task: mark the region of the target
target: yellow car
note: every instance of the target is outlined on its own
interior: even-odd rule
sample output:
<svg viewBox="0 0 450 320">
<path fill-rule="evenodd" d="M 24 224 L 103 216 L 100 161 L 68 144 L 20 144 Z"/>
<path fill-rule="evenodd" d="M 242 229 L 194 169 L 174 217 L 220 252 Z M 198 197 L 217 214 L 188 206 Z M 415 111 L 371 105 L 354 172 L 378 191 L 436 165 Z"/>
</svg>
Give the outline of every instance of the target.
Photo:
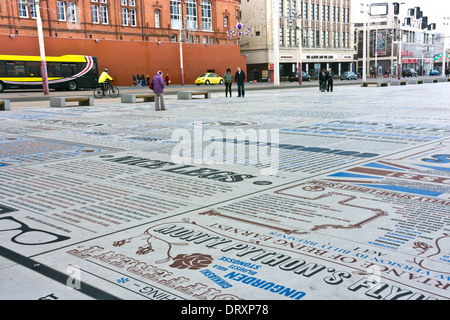
<svg viewBox="0 0 450 320">
<path fill-rule="evenodd" d="M 223 78 L 214 73 L 203 73 L 205 74 L 201 74 L 195 81 L 195 84 L 198 85 L 203 84 L 207 85 L 212 84 L 221 84 L 221 86 L 224 82 Z"/>
</svg>

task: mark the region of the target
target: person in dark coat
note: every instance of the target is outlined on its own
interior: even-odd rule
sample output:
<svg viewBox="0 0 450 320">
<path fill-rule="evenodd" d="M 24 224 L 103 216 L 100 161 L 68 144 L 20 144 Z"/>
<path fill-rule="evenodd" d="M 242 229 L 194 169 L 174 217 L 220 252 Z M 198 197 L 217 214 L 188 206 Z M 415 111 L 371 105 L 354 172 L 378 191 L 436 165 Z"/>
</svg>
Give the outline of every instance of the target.
<svg viewBox="0 0 450 320">
<path fill-rule="evenodd" d="M 227 98 L 229 92 L 230 97 L 232 97 L 232 93 L 231 88 L 232 88 L 233 76 L 230 68 L 227 68 L 226 72 L 223 77 L 225 86 L 225 93 Z"/>
<path fill-rule="evenodd" d="M 162 110 L 166 110 L 164 103 L 164 89 L 165 87 L 164 82 L 163 75 L 162 71 L 158 71 L 156 75 L 154 77 L 152 81 L 153 85 L 153 90 L 155 94 L 155 110 L 157 111 Z"/>
<path fill-rule="evenodd" d="M 319 88 L 321 92 L 325 92 L 327 84 L 327 76 L 326 71 L 324 68 L 321 73 L 319 75 Z"/>
<path fill-rule="evenodd" d="M 237 67 L 237 71 L 235 75 L 235 82 L 237 83 L 238 93 L 238 97 L 244 97 L 245 93 L 245 89 L 244 85 L 245 81 L 245 74 L 243 70 L 242 71 L 240 67 Z"/>
<path fill-rule="evenodd" d="M 329 68 L 329 69 L 326 74 L 327 74 L 327 91 L 328 93 L 331 89 L 331 92 L 333 92 L 333 86 L 334 74 L 331 68 Z"/>
</svg>

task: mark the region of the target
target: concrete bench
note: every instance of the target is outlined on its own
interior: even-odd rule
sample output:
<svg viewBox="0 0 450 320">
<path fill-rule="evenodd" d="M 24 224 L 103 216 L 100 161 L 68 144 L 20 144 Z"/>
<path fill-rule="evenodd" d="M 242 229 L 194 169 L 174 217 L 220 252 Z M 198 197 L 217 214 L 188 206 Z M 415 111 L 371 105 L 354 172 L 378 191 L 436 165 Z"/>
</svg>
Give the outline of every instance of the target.
<svg viewBox="0 0 450 320">
<path fill-rule="evenodd" d="M 421 79 L 410 79 L 412 80 L 408 80 L 407 83 L 410 84 L 423 84 L 423 80 Z"/>
<path fill-rule="evenodd" d="M 445 82 L 450 81 L 450 79 L 444 78 L 446 77 L 440 77 L 442 78 L 438 78 L 438 82 Z"/>
<path fill-rule="evenodd" d="M 10 100 L 8 100 L 2 99 L 4 100 L 0 100 L 0 111 L 9 111 L 10 109 Z"/>
<path fill-rule="evenodd" d="M 395 86 L 400 86 L 404 85 L 406 86 L 408 82 L 405 80 L 391 80 L 390 83 L 390 85 Z"/>
<path fill-rule="evenodd" d="M 438 83 L 438 79 L 431 79 L 427 78 L 429 79 L 423 79 L 424 83 Z"/>
<path fill-rule="evenodd" d="M 362 87 L 368 87 L 370 85 L 376 85 L 378 87 L 387 87 L 389 86 L 389 82 L 367 82 L 367 81 L 362 83 Z"/>
<path fill-rule="evenodd" d="M 177 92 L 177 96 L 178 100 L 188 100 L 192 99 L 192 96 L 195 95 L 199 95 L 204 96 L 205 99 L 210 99 L 211 97 L 211 92 L 209 91 L 180 91 L 182 92 Z"/>
<path fill-rule="evenodd" d="M 144 102 L 154 102 L 155 100 L 155 94 L 151 93 L 149 94 L 125 94 L 121 95 L 121 102 L 124 103 L 136 103 L 136 100 L 142 98 Z"/>
<path fill-rule="evenodd" d="M 50 97 L 50 107 L 57 107 L 62 108 L 66 107 L 66 102 L 78 102 L 79 107 L 80 106 L 93 106 L 94 104 L 94 98 L 92 97 Z"/>
</svg>

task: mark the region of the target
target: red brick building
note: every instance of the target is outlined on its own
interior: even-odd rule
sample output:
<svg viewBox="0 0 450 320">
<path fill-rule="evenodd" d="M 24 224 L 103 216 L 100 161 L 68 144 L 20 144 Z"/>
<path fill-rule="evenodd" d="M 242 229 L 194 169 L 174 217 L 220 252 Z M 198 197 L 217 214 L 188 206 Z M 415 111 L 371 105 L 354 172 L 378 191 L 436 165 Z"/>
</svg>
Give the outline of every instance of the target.
<svg viewBox="0 0 450 320">
<path fill-rule="evenodd" d="M 78 54 L 98 56 L 99 68 L 108 67 L 118 85 L 131 85 L 132 74 L 140 73 L 154 75 L 158 69 L 169 75 L 173 83 L 181 83 L 180 38 L 182 43 L 184 78 L 186 84 L 192 83 L 201 72 L 212 71 L 222 75 L 228 67 L 235 69 L 238 65 L 245 69 L 246 59 L 240 53 L 239 45 L 232 39 L 227 39 L 227 31 L 239 22 L 240 11 L 238 0 L 183 0 L 181 4 L 175 0 L 41 0 L 40 7 L 47 56 L 55 56 L 67 54 Z M 36 21 L 36 8 L 31 0 L 0 0 L 0 54 L 39 55 Z"/>
</svg>

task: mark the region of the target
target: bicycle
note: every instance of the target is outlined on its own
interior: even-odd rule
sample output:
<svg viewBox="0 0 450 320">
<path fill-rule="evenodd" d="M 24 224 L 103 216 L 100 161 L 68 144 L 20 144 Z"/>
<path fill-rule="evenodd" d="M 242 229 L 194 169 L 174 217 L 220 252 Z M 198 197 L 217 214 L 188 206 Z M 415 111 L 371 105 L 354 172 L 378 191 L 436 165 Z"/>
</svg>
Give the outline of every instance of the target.
<svg viewBox="0 0 450 320">
<path fill-rule="evenodd" d="M 116 86 L 110 85 L 112 84 L 108 81 L 105 86 L 105 88 L 103 83 L 98 84 L 94 91 L 94 97 L 100 99 L 108 93 L 111 96 L 109 97 L 115 98 L 119 96 L 119 90 Z"/>
</svg>

